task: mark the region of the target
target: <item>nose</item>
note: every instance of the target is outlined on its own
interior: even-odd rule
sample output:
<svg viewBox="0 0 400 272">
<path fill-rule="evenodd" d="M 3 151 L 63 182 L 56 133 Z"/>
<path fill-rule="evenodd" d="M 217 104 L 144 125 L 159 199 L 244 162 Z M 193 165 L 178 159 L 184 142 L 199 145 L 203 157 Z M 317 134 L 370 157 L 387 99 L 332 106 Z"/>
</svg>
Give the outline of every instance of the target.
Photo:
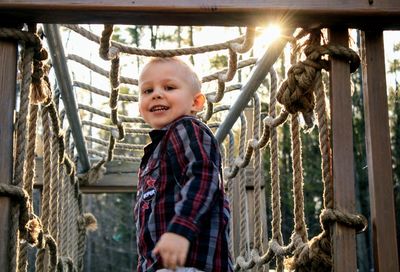
<svg viewBox="0 0 400 272">
<path fill-rule="evenodd" d="M 161 88 L 154 88 L 153 93 L 152 99 L 158 99 L 162 98 L 163 93 L 162 92 Z"/>
</svg>

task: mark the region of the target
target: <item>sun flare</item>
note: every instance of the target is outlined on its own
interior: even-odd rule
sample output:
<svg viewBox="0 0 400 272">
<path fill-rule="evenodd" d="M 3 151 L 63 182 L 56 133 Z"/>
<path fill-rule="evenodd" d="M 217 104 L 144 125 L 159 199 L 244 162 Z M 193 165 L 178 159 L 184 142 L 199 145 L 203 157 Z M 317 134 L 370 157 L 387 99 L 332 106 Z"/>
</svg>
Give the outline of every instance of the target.
<svg viewBox="0 0 400 272">
<path fill-rule="evenodd" d="M 281 35 L 281 29 L 279 25 L 270 25 L 261 30 L 261 34 L 257 39 L 257 43 L 260 44 L 267 45 L 271 44 L 274 40 L 278 39 Z"/>
</svg>

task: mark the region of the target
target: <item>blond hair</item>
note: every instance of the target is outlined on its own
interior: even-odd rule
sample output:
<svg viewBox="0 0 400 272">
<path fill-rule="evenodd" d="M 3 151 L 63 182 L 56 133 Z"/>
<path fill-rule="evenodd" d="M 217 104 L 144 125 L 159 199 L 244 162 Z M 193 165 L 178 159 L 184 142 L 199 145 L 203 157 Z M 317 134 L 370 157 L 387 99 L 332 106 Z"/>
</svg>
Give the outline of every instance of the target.
<svg viewBox="0 0 400 272">
<path fill-rule="evenodd" d="M 190 64 L 181 59 L 181 58 L 175 56 L 173 57 L 151 57 L 149 61 L 146 63 L 142 69 L 142 71 L 144 71 L 146 67 L 152 64 L 157 63 L 166 63 L 173 62 L 179 65 L 187 71 L 189 76 L 189 80 L 188 81 L 191 85 L 193 89 L 193 90 L 201 92 L 201 87 L 202 83 L 194 69 L 194 67 Z"/>
</svg>

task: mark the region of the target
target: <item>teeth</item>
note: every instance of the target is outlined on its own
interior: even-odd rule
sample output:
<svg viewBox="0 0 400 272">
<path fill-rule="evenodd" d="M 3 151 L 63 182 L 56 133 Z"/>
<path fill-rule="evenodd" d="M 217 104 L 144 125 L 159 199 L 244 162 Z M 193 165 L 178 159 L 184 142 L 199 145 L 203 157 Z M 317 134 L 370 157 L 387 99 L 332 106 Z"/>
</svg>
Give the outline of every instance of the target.
<svg viewBox="0 0 400 272">
<path fill-rule="evenodd" d="M 153 107 L 152 107 L 150 111 L 152 112 L 159 111 L 164 111 L 169 109 L 168 107 L 164 106 L 155 106 Z"/>
</svg>

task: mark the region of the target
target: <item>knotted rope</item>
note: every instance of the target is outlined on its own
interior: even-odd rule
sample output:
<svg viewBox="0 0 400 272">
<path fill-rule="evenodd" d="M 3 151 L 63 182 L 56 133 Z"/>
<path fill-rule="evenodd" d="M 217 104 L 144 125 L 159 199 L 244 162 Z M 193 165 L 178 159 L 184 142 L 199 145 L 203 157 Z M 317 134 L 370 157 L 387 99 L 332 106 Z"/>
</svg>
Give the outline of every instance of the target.
<svg viewBox="0 0 400 272">
<path fill-rule="evenodd" d="M 360 64 L 360 60 L 357 54 L 352 50 L 343 46 L 327 44 L 329 45 L 321 45 L 321 32 L 318 28 L 310 32 L 310 36 L 305 47 L 304 52 L 306 59 L 291 66 L 287 73 L 287 79 L 282 83 L 277 96 L 277 100 L 282 104 L 289 113 L 301 112 L 308 126 L 312 128 L 312 113 L 314 106 L 314 98 L 312 90 L 318 72 L 322 69 L 329 70 L 329 62 L 321 58 L 326 55 L 344 58 L 350 62 L 350 69 L 352 72 L 356 70 Z"/>
</svg>

